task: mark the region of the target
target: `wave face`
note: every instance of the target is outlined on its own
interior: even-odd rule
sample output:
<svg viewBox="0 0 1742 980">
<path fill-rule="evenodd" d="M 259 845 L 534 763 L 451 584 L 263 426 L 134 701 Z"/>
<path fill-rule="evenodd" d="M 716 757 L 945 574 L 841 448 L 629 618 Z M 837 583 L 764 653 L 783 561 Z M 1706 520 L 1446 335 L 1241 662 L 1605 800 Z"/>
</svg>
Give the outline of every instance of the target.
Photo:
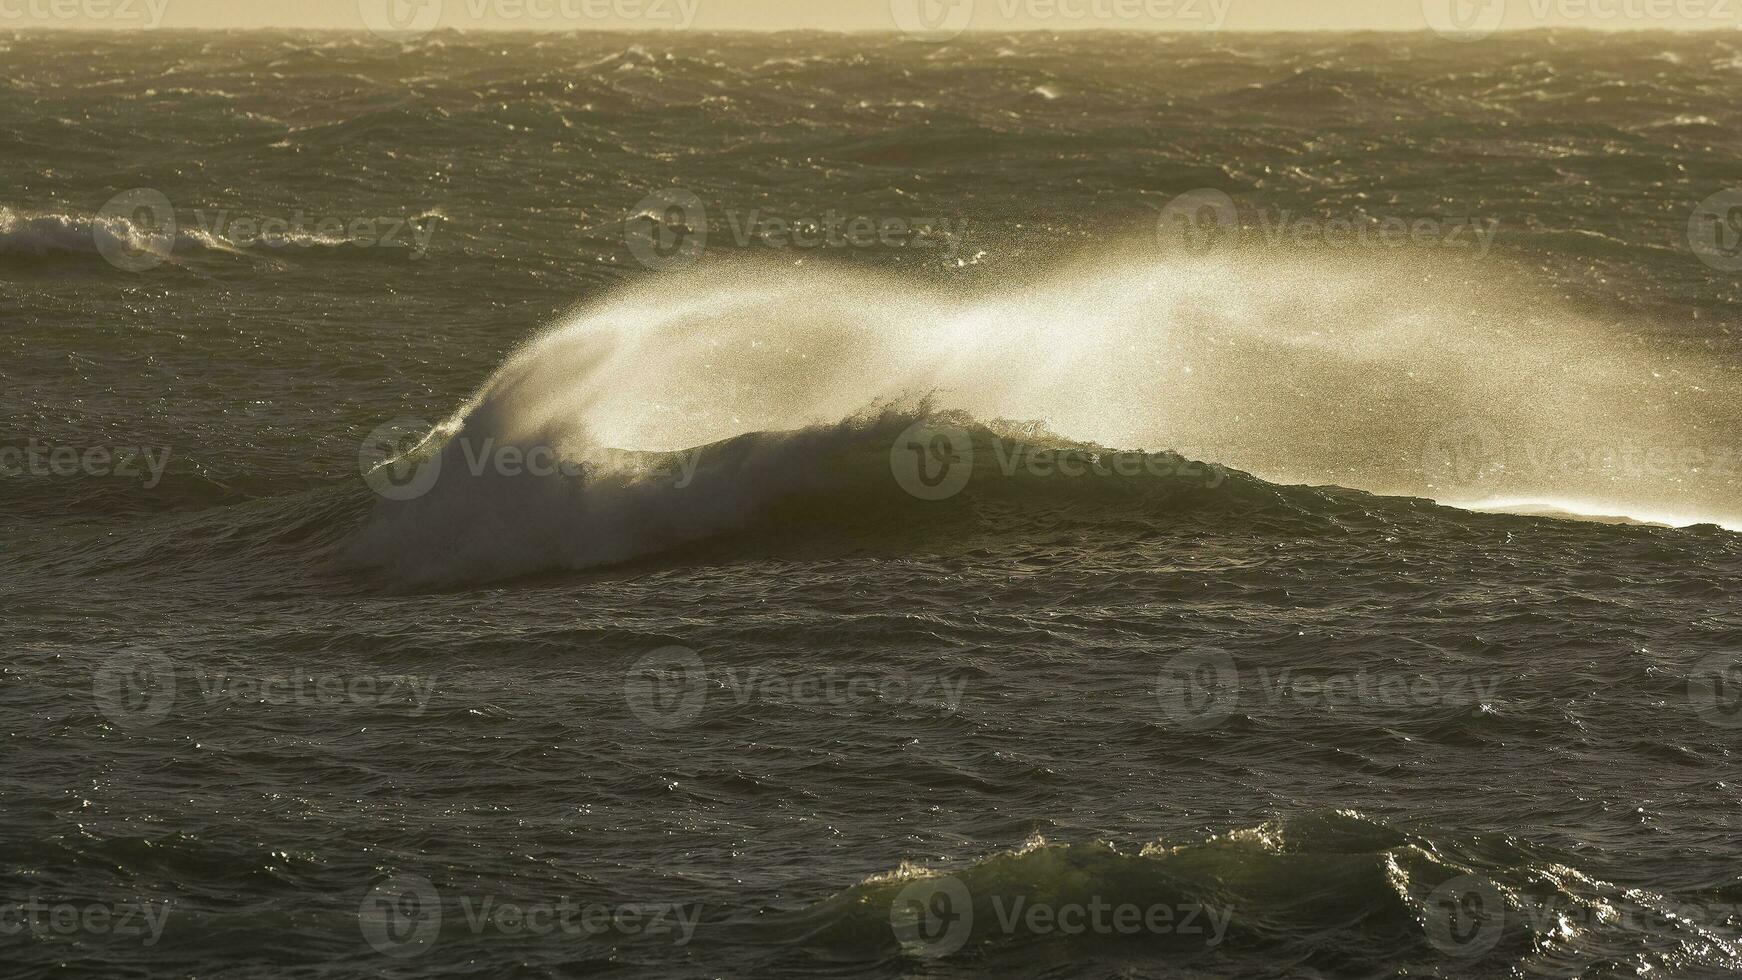
<svg viewBox="0 0 1742 980">
<path fill-rule="evenodd" d="M 1742 963 L 1742 944 L 1699 927 L 1690 917 L 1700 913 L 1665 896 L 1626 889 L 1565 864 L 1572 857 L 1502 839 L 1456 839 L 1436 830 L 1406 833 L 1351 811 L 1305 812 L 1189 843 L 1157 842 L 1123 851 L 1102 842 L 1072 845 L 1041 840 L 952 869 L 907 865 L 863 882 L 781 923 L 781 928 L 837 955 L 908 957 L 938 965 L 937 976 L 1041 976 L 1086 959 L 1116 970 L 1164 955 L 1172 968 L 1192 974 L 1264 975 L 1282 962 L 1301 974 L 1380 975 L 1403 968 L 1437 976 L 1451 963 L 1466 975 L 1503 975 L 1509 968 L 1558 976 L 1598 967 L 1617 948 L 1646 943 L 1670 967 L 1686 966 L 1686 949 L 1713 952 L 1712 962 Z"/>
<path fill-rule="evenodd" d="M 959 549 L 1111 516 L 1164 515 L 1206 508 L 1223 510 L 1281 494 L 1252 477 L 1172 453 L 1114 453 L 1029 428 L 1001 424 L 993 429 L 964 414 L 892 407 L 828 424 L 781 432 L 757 432 L 675 453 L 603 451 L 557 437 L 558 430 L 543 426 L 519 441 L 501 440 L 471 415 L 402 465 L 440 474 L 426 496 L 378 505 L 346 556 L 349 562 L 386 571 L 399 582 L 453 585 L 557 569 L 584 569 L 662 554 L 681 560 L 737 560 L 773 554 L 935 550 L 941 541 Z M 965 485 L 942 504 L 909 494 L 895 475 L 917 432 L 944 432 L 957 439 L 963 452 L 948 461 Z M 537 476 L 472 468 L 480 445 L 531 456 L 548 447 L 564 464 Z M 1061 473 L 1072 469 L 1091 479 L 1060 480 Z M 996 520 L 977 512 L 989 505 L 1001 507 Z"/>
<path fill-rule="evenodd" d="M 1242 253 L 1213 260 L 1093 261 L 975 294 L 906 285 L 879 275 L 747 263 L 664 278 L 608 297 L 519 349 L 426 446 L 433 482 L 426 496 L 381 506 L 356 555 L 405 575 L 464 580 L 552 568 L 584 568 L 643 555 L 768 519 L 778 502 L 803 494 L 844 493 L 900 503 L 889 459 L 903 433 L 932 412 L 955 413 L 981 436 L 967 463 L 1032 475 L 1024 454 L 1083 446 L 1092 452 L 1160 450 L 1251 471 L 1274 482 L 1330 485 L 1450 501 L 1482 496 L 1590 501 L 1600 515 L 1685 514 L 1742 528 L 1735 473 L 1726 466 L 1675 468 L 1667 481 L 1646 468 L 1660 447 L 1720 447 L 1741 401 L 1726 372 L 1690 357 L 1622 345 L 1609 330 L 1506 283 L 1476 281 L 1473 272 L 1399 261 L 1384 265 Z M 503 451 L 570 462 L 573 472 L 503 476 L 487 458 Z M 1031 479 L 1029 492 L 1050 494 L 1046 480 Z"/>
</svg>

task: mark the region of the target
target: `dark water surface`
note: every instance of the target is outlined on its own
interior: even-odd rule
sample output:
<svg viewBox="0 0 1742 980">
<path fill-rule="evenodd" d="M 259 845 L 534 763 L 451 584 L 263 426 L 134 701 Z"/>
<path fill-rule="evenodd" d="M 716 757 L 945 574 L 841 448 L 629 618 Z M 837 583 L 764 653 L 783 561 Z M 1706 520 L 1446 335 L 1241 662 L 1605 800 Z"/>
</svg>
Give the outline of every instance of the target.
<svg viewBox="0 0 1742 980">
<path fill-rule="evenodd" d="M 1742 226 L 1697 223 L 1711 196 L 1742 184 L 1742 38 L 1539 33 L 1463 46 L 1424 36 L 971 36 L 950 45 L 820 35 L 491 37 L 438 33 L 403 48 L 359 34 L 0 35 L 0 448 L 1 731 L 0 960 L 14 976 L 1719 977 L 1742 971 L 1737 677 L 1742 631 L 1736 328 L 1742 321 Z M 1256 240 L 1181 253 L 1153 231 L 1181 193 L 1227 192 Z M 740 233 L 770 216 L 792 224 L 892 220 L 902 242 L 813 245 Z M 650 252 L 624 221 L 677 187 L 707 209 L 704 251 L 674 222 Z M 370 487 L 359 471 L 389 421 L 437 434 Z M 467 473 L 470 460 L 505 447 L 579 462 L 570 474 Z M 1637 523 L 1590 523 L 1439 507 L 1423 497 L 1528 510 L 1592 509 Z M 142 188 L 171 203 L 177 231 L 158 243 L 136 210 Z M 1350 240 L 1390 219 L 1431 224 L 1415 244 Z M 282 222 L 268 243 L 233 222 Z M 1293 245 L 1265 228 L 1310 219 Z"/>
</svg>

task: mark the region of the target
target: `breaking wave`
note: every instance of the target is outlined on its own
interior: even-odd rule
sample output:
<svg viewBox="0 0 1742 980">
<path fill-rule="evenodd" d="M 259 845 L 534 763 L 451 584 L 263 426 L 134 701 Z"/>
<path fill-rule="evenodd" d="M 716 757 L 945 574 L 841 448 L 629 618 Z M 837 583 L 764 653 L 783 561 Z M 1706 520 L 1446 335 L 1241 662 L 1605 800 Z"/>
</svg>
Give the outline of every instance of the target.
<svg viewBox="0 0 1742 980">
<path fill-rule="evenodd" d="M 263 233 L 261 222 L 244 220 L 231 225 L 229 213 L 194 210 L 173 226 L 117 214 L 79 214 L 56 211 L 19 211 L 0 206 L 0 261 L 37 262 L 68 258 L 109 259 L 124 268 L 171 263 L 193 258 L 271 262 L 290 256 L 369 254 L 370 249 L 358 246 L 384 245 L 383 254 L 423 247 L 412 239 L 425 234 L 416 224 L 441 217 L 433 209 L 413 217 L 410 224 L 396 219 L 366 224 L 367 234 L 353 239 L 340 224 L 333 233 L 286 221 Z"/>
<path fill-rule="evenodd" d="M 21 212 L 0 207 L 0 259 L 48 259 L 60 256 L 144 255 L 166 258 L 176 249 L 236 252 L 235 248 L 198 228 L 177 230 L 171 235 L 130 218 L 106 214 L 84 215 L 59 212 Z"/>
<path fill-rule="evenodd" d="M 519 350 L 412 454 L 383 453 L 428 486 L 387 494 L 351 557 L 412 579 L 463 580 L 619 562 L 771 520 L 780 505 L 840 511 L 838 524 L 886 514 L 885 526 L 909 521 L 932 493 L 900 488 L 901 459 L 921 425 L 928 478 L 969 456 L 973 502 L 992 492 L 983 472 L 1015 478 L 992 483 L 1053 499 L 1069 495 L 1245 500 L 1298 494 L 1268 484 L 1305 484 L 1442 500 L 1586 500 L 1586 511 L 1620 517 L 1680 513 L 1691 521 L 1738 523 L 1734 475 L 1723 459 L 1723 426 L 1738 404 L 1721 372 L 1681 353 L 1647 350 L 1507 283 L 1440 264 L 1304 261 L 1262 252 L 1085 265 L 964 294 L 858 272 L 733 262 L 641 283 L 587 308 Z M 1128 463 L 1135 479 L 1058 481 L 1055 454 L 1060 449 Z M 1711 453 L 1712 466 L 1686 465 L 1693 452 Z"/>
<path fill-rule="evenodd" d="M 1107 958 L 1141 960 L 1163 954 L 1174 969 L 1265 973 L 1290 963 L 1289 975 L 1386 975 L 1408 963 L 1427 976 L 1499 975 L 1518 970 L 1568 976 L 1615 961 L 1622 948 L 1640 971 L 1742 966 L 1740 937 L 1713 933 L 1688 916 L 1703 901 L 1727 908 L 1719 894 L 1681 900 L 1612 884 L 1572 866 L 1570 857 L 1499 835 L 1463 839 L 1395 828 L 1351 810 L 1304 812 L 1188 844 L 1153 843 L 1133 851 L 1104 843 L 1052 844 L 1039 839 L 959 868 L 909 865 L 873 877 L 781 922 L 780 927 L 849 959 L 868 955 L 933 961 L 966 974 L 1045 975 L 1050 964 Z"/>
</svg>

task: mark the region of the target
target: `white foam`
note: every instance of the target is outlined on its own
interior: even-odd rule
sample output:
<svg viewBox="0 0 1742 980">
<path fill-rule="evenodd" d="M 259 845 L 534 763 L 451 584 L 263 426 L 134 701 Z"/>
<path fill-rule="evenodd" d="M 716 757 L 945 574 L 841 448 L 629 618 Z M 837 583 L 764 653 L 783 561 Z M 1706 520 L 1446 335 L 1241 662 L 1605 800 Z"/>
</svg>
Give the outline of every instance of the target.
<svg viewBox="0 0 1742 980">
<path fill-rule="evenodd" d="M 1037 420 L 1062 436 L 1123 449 L 1168 449 L 1284 482 L 1310 482 L 1440 499 L 1576 500 L 1600 515 L 1700 514 L 1732 528 L 1742 522 L 1730 474 L 1691 466 L 1644 473 L 1590 467 L 1589 446 L 1699 446 L 1742 405 L 1733 384 L 1709 365 L 1647 351 L 1483 269 L 1481 277 L 1438 256 L 1427 262 L 1367 254 L 1305 260 L 1295 254 L 1241 253 L 1210 258 L 1158 258 L 1152 245 L 1136 241 L 1113 251 L 1116 258 L 1062 269 L 995 288 L 949 289 L 837 268 L 737 262 L 646 279 L 576 313 L 517 352 L 444 427 L 474 444 L 550 445 L 576 457 L 603 448 L 678 451 L 747 433 L 826 429 L 874 404 L 922 397 L 981 419 Z M 445 480 L 415 508 L 447 553 L 489 563 L 504 549 L 544 550 L 557 564 L 591 563 L 640 550 L 610 513 L 619 505 L 650 519 L 641 505 L 577 499 L 561 488 Z M 714 489 L 725 502 L 709 516 L 676 518 L 691 534 L 737 519 L 747 500 L 723 479 Z M 1438 466 L 1437 454 L 1472 441 L 1491 457 Z M 376 541 L 413 540 L 402 509 Z M 803 470 L 803 459 L 788 456 L 780 465 Z"/>
</svg>

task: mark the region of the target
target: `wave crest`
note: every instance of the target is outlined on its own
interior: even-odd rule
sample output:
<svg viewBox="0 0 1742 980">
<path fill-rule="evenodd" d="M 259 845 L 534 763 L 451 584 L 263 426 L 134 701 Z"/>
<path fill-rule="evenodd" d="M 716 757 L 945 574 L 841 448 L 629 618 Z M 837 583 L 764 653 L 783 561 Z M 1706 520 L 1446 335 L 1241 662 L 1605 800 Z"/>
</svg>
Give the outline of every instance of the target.
<svg viewBox="0 0 1742 980">
<path fill-rule="evenodd" d="M 816 905 L 787 915 L 773 927 L 850 958 L 871 954 L 969 966 L 976 975 L 1045 975 L 1049 962 L 1080 964 L 1085 958 L 1136 963 L 1160 955 L 1173 965 L 1216 973 L 1271 972 L 1281 962 L 1301 971 L 1350 976 L 1414 968 L 1435 976 L 1450 962 L 1483 975 L 1517 968 L 1561 976 L 1610 960 L 1618 948 L 1647 946 L 1661 965 L 1688 965 L 1692 950 L 1700 963 L 1731 964 L 1737 955 L 1737 942 L 1703 930 L 1674 899 L 1606 882 L 1570 867 L 1563 858 L 1500 836 L 1464 839 L 1400 830 L 1351 810 L 1302 812 L 1187 844 L 1153 843 L 1133 852 L 1104 843 L 1054 844 L 1039 840 L 952 869 L 932 869 L 909 864 L 870 878 Z"/>
<path fill-rule="evenodd" d="M 889 456 L 895 435 L 929 415 L 952 415 L 974 446 L 1028 432 L 1016 477 L 1036 476 L 1032 453 L 1074 448 L 1093 454 L 1151 446 L 1244 469 L 1263 479 L 1445 500 L 1503 496 L 1590 499 L 1612 514 L 1731 512 L 1736 474 L 1691 466 L 1662 479 L 1553 464 L 1623 456 L 1570 452 L 1583 440 L 1717 447 L 1732 385 L 1689 360 L 1619 347 L 1599 329 L 1508 285 L 1400 261 L 1314 261 L 1241 253 L 1074 267 L 1017 285 L 966 293 L 849 271 L 730 262 L 644 282 L 599 302 L 521 348 L 440 430 L 439 480 L 425 497 L 382 506 L 360 540 L 356 558 L 414 579 L 455 580 L 621 561 L 748 526 L 809 495 L 811 511 L 867 506 L 866 495 L 901 503 Z M 1026 479 L 979 485 L 971 500 L 1020 484 L 1043 497 L 1172 494 L 1195 481 L 1214 491 L 1216 469 L 1192 476 L 1165 470 L 1152 482 L 1089 481 L 1069 491 Z M 582 464 L 587 478 L 505 479 L 483 459 L 506 448 L 518 459 L 535 454 Z M 1250 479 L 1235 481 L 1247 496 L 1285 504 L 1291 494 Z M 686 482 L 648 480 L 648 471 L 683 472 Z"/>
</svg>

